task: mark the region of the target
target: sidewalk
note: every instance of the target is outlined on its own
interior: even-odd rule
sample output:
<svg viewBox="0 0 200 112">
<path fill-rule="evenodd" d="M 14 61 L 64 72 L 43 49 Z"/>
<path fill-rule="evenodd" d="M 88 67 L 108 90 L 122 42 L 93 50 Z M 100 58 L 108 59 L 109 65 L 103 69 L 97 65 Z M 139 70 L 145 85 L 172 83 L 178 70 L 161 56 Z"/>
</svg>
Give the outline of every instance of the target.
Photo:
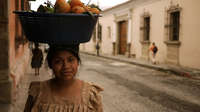
<svg viewBox="0 0 200 112">
<path fill-rule="evenodd" d="M 35 76 L 35 72 L 34 69 L 32 69 L 30 65 L 30 60 L 25 73 L 21 79 L 22 79 L 24 80 L 20 80 L 20 82 L 18 86 L 17 87 L 17 91 L 15 95 L 16 95 L 14 100 L 12 104 L 13 105 L 12 110 L 11 112 L 23 112 L 25 105 L 28 95 L 28 90 L 29 86 L 32 81 L 41 81 L 50 79 L 53 76 L 49 75 L 51 74 L 51 70 L 47 68 L 46 62 L 44 62 L 40 70 L 40 74 L 39 76 Z"/>
<path fill-rule="evenodd" d="M 187 68 L 186 68 L 179 66 L 163 64 L 153 64 L 150 62 L 141 60 L 137 60 L 133 58 L 129 58 L 125 56 L 119 55 L 114 55 L 116 56 L 110 55 L 99 54 L 101 55 L 99 57 L 110 59 L 118 61 L 125 62 L 127 63 L 136 65 L 149 68 L 164 72 L 169 73 L 176 74 L 174 75 L 182 76 L 193 79 L 200 80 L 200 70 L 193 69 Z M 96 53 L 92 52 L 85 52 L 81 51 L 81 53 L 89 55 L 97 56 Z"/>
</svg>

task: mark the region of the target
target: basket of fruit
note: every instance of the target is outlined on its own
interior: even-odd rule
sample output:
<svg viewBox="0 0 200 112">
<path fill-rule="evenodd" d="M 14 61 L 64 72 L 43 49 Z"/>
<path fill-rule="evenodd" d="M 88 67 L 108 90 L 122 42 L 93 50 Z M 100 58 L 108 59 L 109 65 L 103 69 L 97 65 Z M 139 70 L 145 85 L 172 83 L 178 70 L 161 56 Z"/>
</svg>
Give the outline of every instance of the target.
<svg viewBox="0 0 200 112">
<path fill-rule="evenodd" d="M 85 5 L 79 0 L 71 0 L 67 2 L 68 1 L 62 0 L 57 0 L 55 4 L 56 5 L 53 5 L 49 2 L 46 3 L 46 5 L 40 5 L 37 11 L 38 12 L 30 11 L 15 11 L 13 12 L 19 16 L 22 27 L 23 30 L 26 36 L 29 41 L 41 43 L 58 44 L 77 44 L 87 42 L 89 41 L 91 37 L 99 16 L 99 9 L 95 7 L 90 7 L 89 5 Z"/>
</svg>

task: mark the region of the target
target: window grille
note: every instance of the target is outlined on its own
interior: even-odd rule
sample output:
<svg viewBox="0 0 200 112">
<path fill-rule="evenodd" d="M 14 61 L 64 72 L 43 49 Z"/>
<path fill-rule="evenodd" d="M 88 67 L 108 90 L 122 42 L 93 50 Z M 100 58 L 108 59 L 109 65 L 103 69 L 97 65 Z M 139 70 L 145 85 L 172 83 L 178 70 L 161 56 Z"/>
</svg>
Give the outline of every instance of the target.
<svg viewBox="0 0 200 112">
<path fill-rule="evenodd" d="M 150 35 L 150 17 L 144 17 L 144 41 L 149 41 Z"/>
<path fill-rule="evenodd" d="M 144 15 L 143 17 L 142 15 L 141 21 L 142 19 L 141 28 L 140 26 L 141 33 L 142 39 L 141 37 L 142 41 L 141 39 L 142 42 L 147 41 L 151 40 L 150 39 L 150 16 L 148 15 Z"/>
<path fill-rule="evenodd" d="M 173 42 L 174 44 L 174 42 L 179 44 L 180 40 L 181 24 L 181 12 L 182 8 L 177 4 L 178 5 L 172 5 L 168 8 L 167 8 L 166 12 L 166 16 L 165 23 L 166 21 L 164 28 L 165 26 L 165 34 L 166 38 L 165 42 L 168 43 Z"/>
<path fill-rule="evenodd" d="M 178 41 L 179 39 L 179 30 L 180 16 L 180 12 L 178 11 L 174 12 L 173 11 L 170 15 L 170 23 L 169 27 L 170 35 L 169 39 L 172 41 Z"/>
<path fill-rule="evenodd" d="M 101 43 L 102 40 L 102 25 L 99 24 L 98 27 L 98 38 Z"/>
</svg>

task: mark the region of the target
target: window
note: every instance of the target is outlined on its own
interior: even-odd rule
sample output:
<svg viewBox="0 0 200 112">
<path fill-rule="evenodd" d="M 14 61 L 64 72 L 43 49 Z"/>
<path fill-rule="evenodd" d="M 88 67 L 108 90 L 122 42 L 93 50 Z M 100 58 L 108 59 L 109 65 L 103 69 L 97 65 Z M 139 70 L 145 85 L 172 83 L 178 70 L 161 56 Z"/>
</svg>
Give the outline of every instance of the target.
<svg viewBox="0 0 200 112">
<path fill-rule="evenodd" d="M 165 41 L 163 41 L 167 44 L 172 44 L 173 42 L 173 45 L 180 45 L 181 24 L 181 12 L 182 8 L 178 5 L 180 4 L 174 5 L 173 4 L 166 10 L 165 23 L 165 31 L 164 29 L 165 33 Z"/>
<path fill-rule="evenodd" d="M 178 11 L 174 12 L 171 12 L 170 15 L 170 21 L 169 30 L 170 36 L 169 34 L 170 38 L 169 36 L 170 41 L 178 41 L 179 39 L 179 30 L 180 16 L 180 12 Z"/>
<path fill-rule="evenodd" d="M 144 17 L 144 31 L 143 29 L 144 33 L 144 41 L 149 41 L 150 35 L 150 17 Z"/>
<path fill-rule="evenodd" d="M 146 42 L 144 43 L 149 42 L 150 38 L 150 14 L 148 13 L 144 13 L 141 17 L 141 25 L 140 29 L 141 37 L 141 42 L 143 42 L 141 43 Z"/>
<path fill-rule="evenodd" d="M 98 24 L 98 38 L 101 43 L 102 40 L 102 25 Z"/>
</svg>

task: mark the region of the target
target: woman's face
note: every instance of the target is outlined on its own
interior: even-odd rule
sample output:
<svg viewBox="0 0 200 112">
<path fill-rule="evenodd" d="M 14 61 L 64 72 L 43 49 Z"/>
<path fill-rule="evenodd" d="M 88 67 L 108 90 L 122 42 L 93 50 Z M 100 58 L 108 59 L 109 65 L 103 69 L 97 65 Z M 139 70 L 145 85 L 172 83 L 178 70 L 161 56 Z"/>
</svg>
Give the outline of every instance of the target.
<svg viewBox="0 0 200 112">
<path fill-rule="evenodd" d="M 70 80 L 74 78 L 76 74 L 78 69 L 78 64 L 79 66 L 77 58 L 71 53 L 67 51 L 60 51 L 58 52 L 54 55 L 54 56 L 52 60 L 52 69 L 56 77 L 57 78 L 63 80 Z"/>
</svg>

